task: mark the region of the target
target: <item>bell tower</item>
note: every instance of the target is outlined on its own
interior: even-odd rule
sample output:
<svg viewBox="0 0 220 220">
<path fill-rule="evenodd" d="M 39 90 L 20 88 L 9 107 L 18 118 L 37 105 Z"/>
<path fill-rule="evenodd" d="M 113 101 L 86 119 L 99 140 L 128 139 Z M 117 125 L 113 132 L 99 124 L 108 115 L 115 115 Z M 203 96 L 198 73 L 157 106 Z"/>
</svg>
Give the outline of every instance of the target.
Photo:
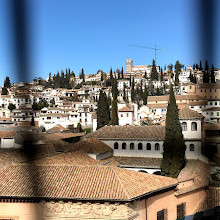
<svg viewBox="0 0 220 220">
<path fill-rule="evenodd" d="M 126 61 L 126 73 L 128 73 L 132 72 L 133 61 L 134 60 L 128 59 Z"/>
</svg>

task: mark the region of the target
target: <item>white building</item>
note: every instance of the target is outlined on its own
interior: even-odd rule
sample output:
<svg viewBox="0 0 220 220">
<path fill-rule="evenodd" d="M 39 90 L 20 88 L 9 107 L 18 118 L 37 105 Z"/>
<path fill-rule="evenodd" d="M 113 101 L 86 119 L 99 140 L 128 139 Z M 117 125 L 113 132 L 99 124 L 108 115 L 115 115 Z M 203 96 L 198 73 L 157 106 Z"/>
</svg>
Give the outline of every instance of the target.
<svg viewBox="0 0 220 220">
<path fill-rule="evenodd" d="M 165 139 L 165 126 L 157 125 L 152 126 L 106 126 L 88 135 L 88 137 L 95 137 L 102 141 L 111 147 L 114 151 L 114 156 L 122 156 L 145 157 L 162 158 L 163 148 L 163 143 Z M 186 159 L 200 159 L 206 162 L 208 161 L 202 154 L 201 148 L 203 139 L 203 127 L 202 129 L 203 121 L 203 116 L 197 112 L 193 111 L 188 108 L 183 108 L 185 109 L 180 110 L 180 120 L 183 130 L 183 135 L 185 140 L 186 148 Z"/>
</svg>

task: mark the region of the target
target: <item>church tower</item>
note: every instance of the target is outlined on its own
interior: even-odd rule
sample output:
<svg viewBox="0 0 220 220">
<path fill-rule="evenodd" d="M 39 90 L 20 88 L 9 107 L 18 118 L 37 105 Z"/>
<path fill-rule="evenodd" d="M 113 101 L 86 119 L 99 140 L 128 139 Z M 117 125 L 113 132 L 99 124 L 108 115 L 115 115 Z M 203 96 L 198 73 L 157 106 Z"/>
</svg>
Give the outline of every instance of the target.
<svg viewBox="0 0 220 220">
<path fill-rule="evenodd" d="M 128 59 L 126 61 L 126 73 L 128 73 L 132 72 L 133 61 L 134 60 Z"/>
</svg>

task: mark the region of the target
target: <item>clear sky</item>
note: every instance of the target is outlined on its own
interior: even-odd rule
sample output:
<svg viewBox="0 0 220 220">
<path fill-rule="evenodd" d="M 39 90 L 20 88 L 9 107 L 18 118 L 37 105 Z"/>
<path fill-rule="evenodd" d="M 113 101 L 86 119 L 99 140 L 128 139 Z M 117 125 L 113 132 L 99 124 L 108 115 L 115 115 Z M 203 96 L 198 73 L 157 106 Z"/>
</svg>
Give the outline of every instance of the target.
<svg viewBox="0 0 220 220">
<path fill-rule="evenodd" d="M 203 0 L 88 0 L 32 0 L 28 2 L 28 38 L 29 52 L 28 56 L 30 63 L 30 67 L 28 71 L 29 77 L 26 81 L 31 80 L 35 77 L 47 77 L 50 72 L 54 74 L 63 69 L 69 68 L 78 74 L 83 67 L 86 74 L 95 74 L 99 68 L 108 73 L 111 67 L 115 70 L 123 66 L 125 71 L 125 59 L 133 59 L 135 65 L 140 65 L 151 64 L 154 57 L 154 50 L 143 49 L 141 48 L 129 47 L 130 44 L 152 47 L 156 44 L 158 48 L 164 49 L 164 52 L 158 50 L 157 57 L 157 64 L 163 67 L 178 60 L 186 66 L 198 62 L 205 57 L 201 54 L 201 43 L 198 42 L 201 37 L 201 29 L 199 25 L 199 3 Z M 6 75 L 10 76 L 12 82 L 17 82 L 24 79 L 15 76 L 18 72 L 14 58 L 14 40 L 11 25 L 11 14 L 9 8 L 8 0 L 0 0 L 0 84 L 1 86 Z M 216 53 L 215 57 L 213 61 L 216 67 L 220 67 L 219 53 Z M 219 26 L 219 17 L 215 15 L 214 20 L 216 27 Z M 215 39 L 219 39 L 219 29 L 214 31 Z M 214 40 L 217 52 L 220 49 L 218 42 Z M 214 9 L 219 8 L 219 3 L 215 0 Z M 208 12 L 205 16 L 209 16 Z"/>
</svg>

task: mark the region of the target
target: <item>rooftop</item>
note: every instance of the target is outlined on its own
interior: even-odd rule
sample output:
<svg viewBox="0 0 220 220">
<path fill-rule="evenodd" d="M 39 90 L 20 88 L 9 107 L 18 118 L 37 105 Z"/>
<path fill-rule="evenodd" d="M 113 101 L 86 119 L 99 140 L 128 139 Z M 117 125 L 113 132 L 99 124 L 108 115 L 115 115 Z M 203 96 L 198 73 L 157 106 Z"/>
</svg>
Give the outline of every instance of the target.
<svg viewBox="0 0 220 220">
<path fill-rule="evenodd" d="M 166 188 L 171 188 L 177 186 L 177 181 L 171 178 L 132 171 L 120 168 L 108 166 L 80 166 L 36 165 L 10 165 L 0 170 L 0 189 L 2 198 L 52 198 L 86 200 L 96 200 L 130 201 L 152 193 L 153 192 L 162 190 Z"/>
</svg>

